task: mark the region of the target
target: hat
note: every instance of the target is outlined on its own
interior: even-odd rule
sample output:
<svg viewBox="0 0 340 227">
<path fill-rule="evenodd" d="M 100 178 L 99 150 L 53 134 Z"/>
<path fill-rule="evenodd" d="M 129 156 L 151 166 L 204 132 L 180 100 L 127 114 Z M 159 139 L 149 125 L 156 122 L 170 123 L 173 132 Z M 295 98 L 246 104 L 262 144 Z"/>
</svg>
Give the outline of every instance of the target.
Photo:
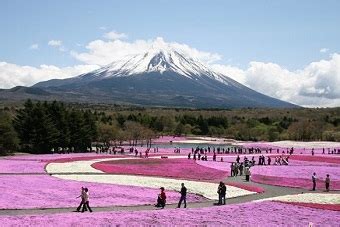
<svg viewBox="0 0 340 227">
<path fill-rule="evenodd" d="M 164 190 L 164 187 L 159 188 L 162 190 Z"/>
</svg>

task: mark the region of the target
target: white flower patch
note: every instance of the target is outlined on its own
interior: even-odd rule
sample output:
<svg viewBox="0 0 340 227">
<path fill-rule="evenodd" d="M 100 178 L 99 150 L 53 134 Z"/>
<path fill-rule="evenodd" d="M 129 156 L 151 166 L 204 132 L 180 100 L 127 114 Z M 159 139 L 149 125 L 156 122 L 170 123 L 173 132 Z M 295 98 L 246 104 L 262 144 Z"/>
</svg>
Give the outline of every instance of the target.
<svg viewBox="0 0 340 227">
<path fill-rule="evenodd" d="M 291 202 L 306 203 L 325 204 L 340 204 L 340 194 L 317 193 L 305 193 L 303 194 L 289 195 L 274 197 L 255 201 L 257 202 L 264 201 L 269 201 L 267 200 L 274 201 Z"/>
<path fill-rule="evenodd" d="M 308 149 L 315 148 L 315 149 L 320 148 L 335 148 L 340 147 L 340 143 L 338 142 L 320 141 L 322 142 L 317 141 L 313 142 L 309 142 L 293 141 L 278 141 L 276 142 L 272 142 L 266 143 L 266 144 L 274 146 L 285 147 L 304 148 Z"/>
<path fill-rule="evenodd" d="M 217 193 L 218 183 L 201 182 L 188 180 L 182 180 L 159 177 L 140 176 L 128 175 L 121 175 L 105 174 L 101 171 L 93 168 L 90 165 L 96 162 L 113 160 L 117 160 L 120 158 L 113 158 L 111 159 L 101 159 L 86 161 L 78 161 L 62 163 L 50 163 L 46 168 L 46 172 L 54 174 L 59 173 L 55 177 L 62 179 L 88 182 L 105 183 L 121 185 L 125 185 L 155 188 L 165 187 L 168 190 L 179 190 L 181 183 L 184 183 L 188 189 L 188 193 L 198 194 L 209 199 L 217 199 Z M 227 186 L 227 197 L 231 198 L 246 195 L 254 194 L 257 193 L 231 186 Z M 76 174 L 79 173 L 92 173 L 88 175 L 84 174 Z M 63 174 L 61 173 L 75 173 L 73 174 Z"/>
</svg>

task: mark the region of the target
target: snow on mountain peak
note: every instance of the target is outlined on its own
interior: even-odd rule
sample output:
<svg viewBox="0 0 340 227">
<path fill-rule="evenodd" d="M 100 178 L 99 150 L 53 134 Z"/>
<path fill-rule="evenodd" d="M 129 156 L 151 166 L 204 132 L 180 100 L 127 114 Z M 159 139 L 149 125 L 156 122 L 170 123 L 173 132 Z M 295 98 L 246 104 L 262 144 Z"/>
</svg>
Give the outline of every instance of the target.
<svg viewBox="0 0 340 227">
<path fill-rule="evenodd" d="M 167 71 L 171 71 L 191 79 L 197 79 L 204 76 L 217 80 L 225 84 L 232 82 L 229 78 L 221 74 L 215 72 L 198 60 L 191 57 L 174 48 L 171 44 L 167 43 L 161 38 L 157 38 L 151 47 L 148 51 L 140 54 L 130 55 L 124 57 L 119 60 L 115 61 L 110 64 L 92 72 L 91 75 L 97 78 L 122 77 L 134 75 L 140 75 L 149 72 L 158 72 L 162 74 Z"/>
</svg>

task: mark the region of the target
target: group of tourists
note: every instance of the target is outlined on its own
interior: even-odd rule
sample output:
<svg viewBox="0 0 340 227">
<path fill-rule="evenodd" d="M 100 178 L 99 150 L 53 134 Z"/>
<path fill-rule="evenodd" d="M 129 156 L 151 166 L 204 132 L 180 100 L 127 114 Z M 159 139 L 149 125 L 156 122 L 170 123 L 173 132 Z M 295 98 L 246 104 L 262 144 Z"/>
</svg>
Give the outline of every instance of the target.
<svg viewBox="0 0 340 227">
<path fill-rule="evenodd" d="M 80 204 L 77 208 L 77 212 L 80 212 L 81 209 L 82 214 L 85 210 L 86 211 L 92 212 L 92 210 L 89 204 L 89 192 L 88 188 L 82 187 L 81 190 L 81 194 L 76 198 L 81 198 L 81 200 Z"/>
<path fill-rule="evenodd" d="M 163 187 L 160 188 L 161 192 L 158 195 L 157 200 L 157 204 L 156 202 L 155 207 L 158 207 L 162 209 L 165 207 L 166 203 L 166 199 L 165 188 Z M 183 201 L 184 205 L 184 208 L 188 207 L 187 206 L 186 198 L 187 194 L 187 189 L 184 184 L 183 182 L 181 185 L 180 196 L 181 194 L 180 199 L 178 203 L 177 208 L 180 208 Z"/>
<path fill-rule="evenodd" d="M 315 172 L 312 175 L 312 191 L 315 191 L 316 190 L 317 182 L 317 176 Z M 328 192 L 330 191 L 330 176 L 331 175 L 327 174 L 325 180 L 325 191 Z"/>
</svg>

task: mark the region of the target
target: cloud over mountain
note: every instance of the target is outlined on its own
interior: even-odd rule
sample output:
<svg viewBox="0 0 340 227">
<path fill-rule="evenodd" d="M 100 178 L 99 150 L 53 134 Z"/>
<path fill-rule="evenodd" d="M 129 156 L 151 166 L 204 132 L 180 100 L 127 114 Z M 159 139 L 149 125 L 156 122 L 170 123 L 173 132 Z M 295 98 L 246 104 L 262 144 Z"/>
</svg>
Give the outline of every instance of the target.
<svg viewBox="0 0 340 227">
<path fill-rule="evenodd" d="M 312 62 L 303 68 L 296 70 L 290 70 L 281 65 L 271 62 L 267 62 L 251 61 L 247 67 L 242 68 L 228 64 L 222 64 L 223 57 L 216 53 L 198 50 L 185 44 L 174 42 L 167 42 L 161 37 L 154 39 L 129 41 L 125 39 L 128 35 L 112 31 L 105 34 L 106 40 L 99 39 L 89 42 L 84 51 L 70 51 L 71 56 L 83 63 L 80 65 L 62 68 L 43 65 L 39 67 L 22 66 L 3 62 L 0 63 L 0 79 L 4 82 L 0 85 L 3 89 L 18 85 L 31 85 L 39 81 L 54 78 L 66 78 L 90 71 L 120 59 L 128 55 L 134 55 L 142 53 L 150 49 L 161 45 L 180 50 L 189 56 L 206 64 L 216 71 L 230 77 L 235 80 L 248 86 L 253 89 L 270 96 L 290 102 L 305 106 L 340 106 L 340 55 L 336 53 L 332 54 L 326 59 Z M 49 45 L 56 47 L 62 47 L 62 42 L 59 40 L 50 40 Z M 322 49 L 322 53 L 327 52 Z"/>
</svg>

